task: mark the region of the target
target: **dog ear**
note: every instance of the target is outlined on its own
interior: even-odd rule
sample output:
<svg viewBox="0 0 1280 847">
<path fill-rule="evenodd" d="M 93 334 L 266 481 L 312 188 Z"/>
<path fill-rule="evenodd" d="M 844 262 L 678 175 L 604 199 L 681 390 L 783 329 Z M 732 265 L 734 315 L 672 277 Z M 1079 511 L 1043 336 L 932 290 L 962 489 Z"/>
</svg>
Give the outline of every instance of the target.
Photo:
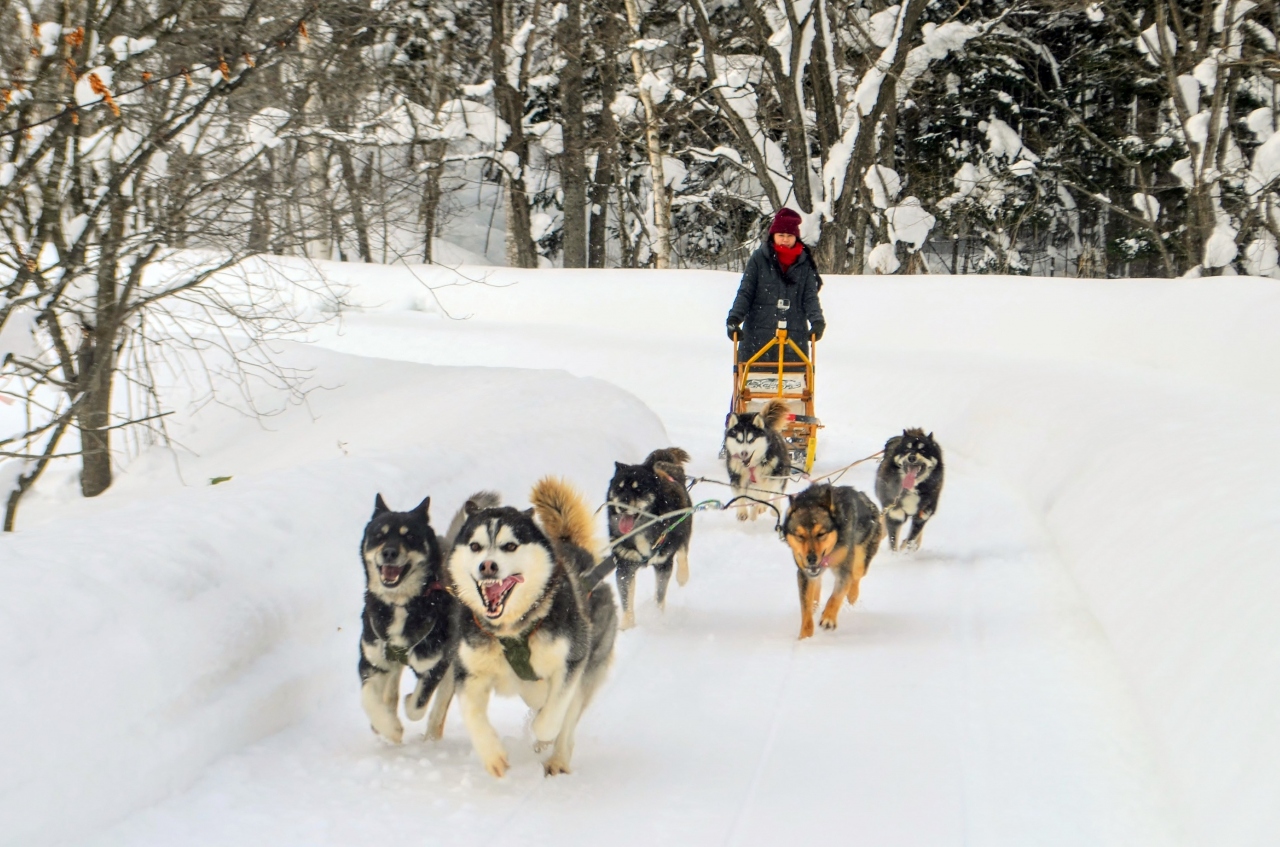
<svg viewBox="0 0 1280 847">
<path fill-rule="evenodd" d="M 737 425 L 739 419 L 737 413 L 730 413 L 726 421 L 726 429 L 731 429 Z"/>
<path fill-rule="evenodd" d="M 928 441 L 929 440 L 932 441 L 934 436 L 933 437 L 933 433 L 931 430 L 926 437 Z"/>
<path fill-rule="evenodd" d="M 377 493 L 375 499 L 375 503 L 373 515 L 375 518 L 382 514 L 390 511 L 389 507 L 387 506 L 380 493 Z"/>
<path fill-rule="evenodd" d="M 468 518 L 479 512 L 479 505 L 473 500 L 467 500 L 464 505 L 463 509 Z"/>
<path fill-rule="evenodd" d="M 829 484 L 824 484 L 823 489 L 820 495 L 820 502 L 825 509 L 829 511 L 834 511 L 833 487 Z"/>
<path fill-rule="evenodd" d="M 430 497 L 428 495 L 423 501 L 414 508 L 413 512 L 420 512 L 423 516 L 425 518 L 429 520 Z"/>
<path fill-rule="evenodd" d="M 624 463 L 619 462 L 615 460 L 615 473 L 621 471 L 625 467 Z"/>
<path fill-rule="evenodd" d="M 535 509 L 531 507 L 524 511 L 525 516 L 533 520 L 535 516 Z"/>
<path fill-rule="evenodd" d="M 760 429 L 765 429 L 765 420 L 762 414 L 756 413 L 753 418 L 753 426 Z"/>
</svg>

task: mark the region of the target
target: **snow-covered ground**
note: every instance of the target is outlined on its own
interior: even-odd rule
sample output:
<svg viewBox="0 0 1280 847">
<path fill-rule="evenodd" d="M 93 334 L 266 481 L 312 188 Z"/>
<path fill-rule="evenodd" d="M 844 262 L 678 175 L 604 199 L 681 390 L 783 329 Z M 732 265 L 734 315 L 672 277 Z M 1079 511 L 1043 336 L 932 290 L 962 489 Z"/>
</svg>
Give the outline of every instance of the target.
<svg viewBox="0 0 1280 847">
<path fill-rule="evenodd" d="M 144 454 L 105 498 L 61 506 L 69 479 L 55 474 L 24 515 L 28 529 L 0 542 L 0 843 L 106 845 L 361 845 L 388 838 L 431 844 L 778 844 L 823 839 L 883 845 L 1269 845 L 1280 828 L 1280 624 L 1279 525 L 1280 289 L 1266 280 L 1064 281 L 980 277 L 830 278 L 822 295 L 830 329 L 819 350 L 820 473 L 871 453 L 904 425 L 931 428 L 948 451 L 948 485 L 921 554 L 880 554 L 840 629 L 798 644 L 793 564 L 768 525 L 706 512 L 695 526 L 691 582 L 659 614 L 643 576 L 639 628 L 621 635 L 613 678 L 582 722 L 573 776 L 545 780 L 525 739 L 524 709 L 506 700 L 491 708 L 515 765 L 501 783 L 484 774 L 455 713 L 441 742 L 385 746 L 369 732 L 358 702 L 355 666 L 361 579 L 356 544 L 377 490 L 402 508 L 430 493 L 438 526 L 471 490 L 494 486 L 519 503 L 536 476 L 561 472 L 601 499 L 614 459 L 636 461 L 654 447 L 677 443 L 695 455 L 694 473 L 723 477 L 714 460 L 728 398 L 729 352 L 722 321 L 737 279 L 728 274 L 323 266 L 358 308 L 283 354 L 328 388 L 263 426 L 214 407 L 174 423 L 188 452 Z M 868 489 L 872 470 L 863 465 L 843 480 Z M 702 484 L 696 499 L 723 494 Z"/>
</svg>

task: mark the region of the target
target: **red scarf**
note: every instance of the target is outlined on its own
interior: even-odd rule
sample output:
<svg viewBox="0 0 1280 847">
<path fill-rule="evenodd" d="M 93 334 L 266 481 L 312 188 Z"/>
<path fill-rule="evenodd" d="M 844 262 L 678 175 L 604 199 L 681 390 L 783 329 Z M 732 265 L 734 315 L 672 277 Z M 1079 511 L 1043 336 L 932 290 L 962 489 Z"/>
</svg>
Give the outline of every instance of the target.
<svg viewBox="0 0 1280 847">
<path fill-rule="evenodd" d="M 789 248 L 776 244 L 773 247 L 778 258 L 783 273 L 785 274 L 796 261 L 803 251 L 804 246 L 798 239 L 795 244 Z"/>
</svg>

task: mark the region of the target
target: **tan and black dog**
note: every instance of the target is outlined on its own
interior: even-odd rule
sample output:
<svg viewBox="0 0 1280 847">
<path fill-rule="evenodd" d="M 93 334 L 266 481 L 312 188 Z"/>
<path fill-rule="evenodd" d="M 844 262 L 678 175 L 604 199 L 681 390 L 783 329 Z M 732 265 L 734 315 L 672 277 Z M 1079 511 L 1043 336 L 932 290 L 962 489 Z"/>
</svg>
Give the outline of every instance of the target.
<svg viewBox="0 0 1280 847">
<path fill-rule="evenodd" d="M 792 499 L 782 528 L 798 569 L 797 576 L 801 609 L 801 640 L 814 634 L 814 616 L 820 597 L 822 574 L 827 570 L 834 572 L 836 584 L 821 617 L 821 627 L 831 630 L 837 627 L 839 612 L 845 599 L 851 606 L 859 597 L 859 585 L 879 547 L 884 531 L 880 511 L 867 495 L 848 486 L 837 487 L 824 483 L 807 488 Z"/>
</svg>

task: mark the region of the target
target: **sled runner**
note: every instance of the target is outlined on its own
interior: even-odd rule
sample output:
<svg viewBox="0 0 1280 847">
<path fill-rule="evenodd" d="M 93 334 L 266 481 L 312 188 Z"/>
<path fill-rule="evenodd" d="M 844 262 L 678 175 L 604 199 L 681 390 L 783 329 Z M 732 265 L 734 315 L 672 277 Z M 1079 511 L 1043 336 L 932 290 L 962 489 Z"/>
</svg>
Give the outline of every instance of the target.
<svg viewBox="0 0 1280 847">
<path fill-rule="evenodd" d="M 775 336 L 745 362 L 739 362 L 739 333 L 734 332 L 734 385 L 731 411 L 740 415 L 760 411 L 769 401 L 777 399 L 784 401 L 791 411 L 782 433 L 790 450 L 792 468 L 809 472 L 813 466 L 817 445 L 817 430 L 823 426 L 815 415 L 814 400 L 816 341 L 811 340 L 808 356 L 790 337 L 784 319 L 779 321 Z M 775 361 L 763 361 L 772 350 Z"/>
</svg>

